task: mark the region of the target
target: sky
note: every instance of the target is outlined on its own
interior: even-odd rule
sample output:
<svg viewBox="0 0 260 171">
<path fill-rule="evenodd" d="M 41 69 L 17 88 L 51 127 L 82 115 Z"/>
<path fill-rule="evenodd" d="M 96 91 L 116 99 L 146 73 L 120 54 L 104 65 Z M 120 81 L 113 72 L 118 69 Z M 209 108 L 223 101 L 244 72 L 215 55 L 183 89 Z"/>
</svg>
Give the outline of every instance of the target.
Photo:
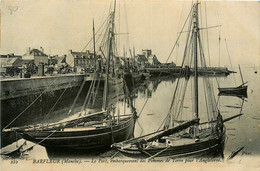
<svg viewBox="0 0 260 171">
<path fill-rule="evenodd" d="M 16 53 L 14 54 L 23 55 L 28 47 L 35 48 L 43 47 L 46 54 L 57 55 L 67 54 L 70 49 L 74 51 L 82 51 L 86 44 L 92 37 L 92 21 L 94 18 L 96 31 L 108 15 L 110 4 L 110 0 L 2 0 L 1 5 L 1 54 Z M 260 66 L 260 2 L 254 1 L 202 1 L 200 5 L 202 19 L 201 27 L 205 26 L 205 9 L 207 12 L 207 27 L 219 25 L 222 26 L 209 29 L 208 32 L 211 66 L 218 66 L 220 56 L 220 66 L 230 66 L 227 50 L 228 47 L 232 65 L 235 66 L 239 64 L 246 66 Z M 189 11 L 191 5 L 191 1 L 164 0 L 163 2 L 159 0 L 118 0 L 116 11 L 116 27 L 118 32 L 129 34 L 121 35 L 118 39 L 118 49 L 122 56 L 124 45 L 126 49 L 135 47 L 136 53 L 141 53 L 141 49 L 152 49 L 153 52 L 161 62 L 165 62 L 169 55 Z M 169 62 L 173 61 L 179 64 L 182 57 L 182 48 L 175 48 Z M 179 42 L 180 45 L 186 44 L 183 37 Z M 204 42 L 206 42 L 206 30 L 203 32 Z M 219 35 L 222 41 L 219 44 Z M 227 47 L 225 43 L 226 38 Z"/>
</svg>

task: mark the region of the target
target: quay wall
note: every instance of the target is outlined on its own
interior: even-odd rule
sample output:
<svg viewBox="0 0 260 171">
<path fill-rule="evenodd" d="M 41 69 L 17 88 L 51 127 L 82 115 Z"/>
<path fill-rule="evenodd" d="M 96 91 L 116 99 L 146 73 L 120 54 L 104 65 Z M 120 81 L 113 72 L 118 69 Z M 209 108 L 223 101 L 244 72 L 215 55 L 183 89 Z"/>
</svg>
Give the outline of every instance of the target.
<svg viewBox="0 0 260 171">
<path fill-rule="evenodd" d="M 13 127 L 43 123 L 49 123 L 59 121 L 69 116 L 69 111 L 72 109 L 71 115 L 81 111 L 82 106 L 88 93 L 93 77 L 87 77 L 84 75 L 64 75 L 60 76 L 54 76 L 34 78 L 23 79 L 1 80 L 1 130 L 6 127 L 8 128 Z M 110 102 L 112 103 L 117 100 L 117 95 L 123 96 L 124 94 L 123 78 L 115 81 L 109 79 L 110 96 L 108 96 Z M 96 96 L 95 104 L 90 103 L 91 110 L 101 110 L 103 101 L 102 97 L 103 95 L 104 82 L 101 78 L 99 85 L 99 80 L 94 87 L 99 87 Z M 15 132 L 1 132 L 1 148 L 17 140 L 16 138 L 21 138 L 16 136 Z M 83 81 L 86 81 L 76 101 L 75 100 Z M 74 103 L 74 107 L 72 107 Z"/>
<path fill-rule="evenodd" d="M 68 115 L 68 111 L 70 110 L 76 96 L 84 79 L 84 75 L 63 75 L 61 76 L 51 76 L 31 78 L 12 79 L 6 80 L 1 80 L 1 125 L 1 131 L 5 126 L 11 127 L 27 125 L 40 123 L 45 122 L 47 123 L 53 121 L 59 120 L 64 117 Z M 91 80 L 87 80 L 85 84 L 79 97 L 74 107 L 74 111 L 76 112 L 80 110 L 85 98 L 89 88 Z M 12 133 L 1 133 L 1 147 L 7 145 L 12 142 L 7 141 L 13 136 Z"/>
<path fill-rule="evenodd" d="M 81 85 L 84 79 L 84 75 L 60 75 L 58 76 L 53 76 L 39 77 L 27 78 L 9 79 L 5 80 L 5 79 L 0 81 L 1 88 L 1 92 L 0 96 L 1 100 L 5 100 L 10 99 L 36 94 L 43 93 L 41 92 L 45 91 L 49 93 L 52 93 L 57 90 L 79 86 Z"/>
</svg>

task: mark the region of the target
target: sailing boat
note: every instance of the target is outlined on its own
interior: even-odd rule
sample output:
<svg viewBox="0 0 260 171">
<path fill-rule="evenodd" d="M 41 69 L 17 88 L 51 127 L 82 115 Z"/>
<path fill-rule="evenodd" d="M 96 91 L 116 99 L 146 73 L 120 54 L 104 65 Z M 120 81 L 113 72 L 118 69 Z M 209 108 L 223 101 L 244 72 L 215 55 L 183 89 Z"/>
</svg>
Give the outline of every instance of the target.
<svg viewBox="0 0 260 171">
<path fill-rule="evenodd" d="M 187 35 L 187 41 L 184 53 L 184 57 L 182 63 L 182 67 L 187 64 L 191 65 L 193 62 L 194 72 L 194 81 L 192 90 L 194 90 L 192 103 L 194 103 L 192 111 L 184 108 L 184 105 L 189 98 L 184 98 L 186 94 L 192 94 L 190 93 L 186 93 L 187 84 L 190 78 L 185 76 L 185 72 L 181 72 L 178 79 L 169 111 L 164 123 L 164 128 L 143 136 L 135 138 L 118 143 L 111 145 L 126 156 L 151 158 L 158 157 L 174 157 L 223 155 L 224 144 L 226 135 L 225 134 L 225 130 L 224 121 L 217 107 L 212 87 L 209 79 L 206 75 L 199 79 L 203 79 L 204 91 L 200 91 L 201 93 L 205 92 L 204 98 L 208 102 L 200 105 L 206 105 L 206 111 L 203 111 L 199 106 L 199 100 L 198 77 L 198 56 L 201 60 L 201 66 L 205 68 L 206 64 L 201 42 L 198 12 L 198 7 L 199 3 L 194 3 L 186 21 L 189 21 Z M 205 118 L 203 117 L 207 117 L 207 121 L 203 122 L 199 121 Z M 186 23 L 185 23 L 180 34 L 181 34 Z"/>
<path fill-rule="evenodd" d="M 3 132 L 16 131 L 26 140 L 39 144 L 49 149 L 59 149 L 63 148 L 70 149 L 79 149 L 91 151 L 109 148 L 111 144 L 128 139 L 133 131 L 135 119 L 133 113 L 115 116 L 113 112 L 113 105 L 109 101 L 109 92 L 111 92 L 113 84 L 120 81 L 119 75 L 114 70 L 114 68 L 110 67 L 110 64 L 114 58 L 115 52 L 114 54 L 115 49 L 113 46 L 115 42 L 114 37 L 114 25 L 116 1 L 115 1 L 113 10 L 110 14 L 108 19 L 107 36 L 107 43 L 106 70 L 105 74 L 101 73 L 100 74 L 105 76 L 105 80 L 103 98 L 103 104 L 102 111 L 88 114 L 84 111 L 79 113 L 79 117 L 75 118 L 71 117 L 63 121 L 45 124 L 31 125 L 27 126 L 4 129 Z M 110 73 L 112 69 L 114 73 Z"/>
<path fill-rule="evenodd" d="M 242 84 L 240 86 L 236 87 L 230 87 L 222 88 L 218 88 L 219 92 L 219 93 L 224 94 L 228 94 L 241 95 L 245 95 L 243 96 L 247 97 L 247 86 L 248 88 L 247 84 L 246 86 L 247 82 L 244 82 L 242 74 L 240 67 L 240 66 L 239 64 L 239 69 L 242 82 Z"/>
</svg>

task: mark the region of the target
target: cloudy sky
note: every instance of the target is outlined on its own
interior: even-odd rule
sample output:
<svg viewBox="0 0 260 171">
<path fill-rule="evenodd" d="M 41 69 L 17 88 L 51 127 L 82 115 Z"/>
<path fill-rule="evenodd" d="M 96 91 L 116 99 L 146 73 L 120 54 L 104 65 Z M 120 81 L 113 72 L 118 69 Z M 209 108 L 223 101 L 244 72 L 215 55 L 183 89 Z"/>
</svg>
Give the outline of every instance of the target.
<svg viewBox="0 0 260 171">
<path fill-rule="evenodd" d="M 27 47 L 37 48 L 42 47 L 45 49 L 45 53 L 54 55 L 57 54 L 62 55 L 67 53 L 69 49 L 80 52 L 92 37 L 92 20 L 95 19 L 96 30 L 107 17 L 110 5 L 110 0 L 2 0 L 1 7 L 1 54 L 13 53 L 21 55 L 25 53 Z M 136 53 L 140 53 L 142 49 L 151 49 L 157 56 L 161 62 L 165 62 L 189 11 L 191 5 L 191 1 L 157 0 L 121 0 L 117 2 L 117 29 L 122 33 L 128 33 L 130 34 L 120 36 L 119 47 L 121 54 L 124 45 L 128 48 L 135 46 Z M 221 36 L 220 51 L 221 56 L 220 61 L 220 65 L 230 65 L 224 39 L 226 39 L 232 62 L 233 65 L 260 65 L 260 2 L 236 1 L 202 1 L 200 6 L 202 18 L 202 25 L 205 25 L 205 9 L 207 12 L 207 26 L 221 25 L 221 27 L 212 28 L 208 30 L 209 37 L 211 61 L 212 65 L 218 65 L 219 47 L 218 37 Z M 181 49 L 176 48 L 170 60 L 179 63 L 181 58 Z M 206 33 L 204 30 L 204 42 L 206 39 Z M 178 43 L 185 44 L 182 40 Z"/>
</svg>

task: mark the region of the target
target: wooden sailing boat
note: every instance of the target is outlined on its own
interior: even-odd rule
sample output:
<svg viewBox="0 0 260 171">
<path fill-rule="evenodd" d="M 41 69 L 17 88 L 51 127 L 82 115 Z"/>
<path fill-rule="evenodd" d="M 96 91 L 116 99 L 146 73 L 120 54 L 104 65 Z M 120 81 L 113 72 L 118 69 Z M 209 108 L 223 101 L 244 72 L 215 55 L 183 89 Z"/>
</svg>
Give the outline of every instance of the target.
<svg viewBox="0 0 260 171">
<path fill-rule="evenodd" d="M 106 148 L 110 148 L 110 145 L 116 142 L 124 141 L 129 138 L 133 131 L 135 119 L 133 113 L 122 115 L 114 116 L 113 111 L 112 105 L 109 101 L 109 91 L 111 91 L 111 87 L 116 81 L 119 77 L 110 66 L 111 61 L 114 56 L 114 50 L 113 46 L 115 42 L 114 39 L 114 25 L 116 1 L 115 1 L 113 10 L 110 14 L 107 31 L 108 35 L 108 41 L 106 61 L 106 68 L 105 79 L 103 99 L 103 110 L 98 112 L 92 113 L 85 115 L 84 116 L 85 112 L 81 112 L 79 117 L 75 118 L 70 118 L 63 121 L 53 123 L 33 125 L 28 126 L 11 128 L 2 130 L 5 132 L 10 131 L 17 131 L 25 139 L 41 145 L 49 149 L 58 149 L 63 148 L 70 149 L 95 150 L 100 150 Z M 93 34 L 94 32 L 94 25 L 93 27 Z M 112 84 L 108 83 L 112 81 Z M 113 73 L 110 71 L 113 70 Z"/>
<path fill-rule="evenodd" d="M 209 101 L 206 103 L 206 112 L 199 108 L 198 74 L 198 56 L 200 56 L 202 67 L 206 67 L 206 65 L 204 54 L 202 50 L 199 24 L 198 17 L 198 7 L 199 3 L 195 3 L 192 7 L 192 11 L 188 14 L 190 18 L 187 32 L 188 36 L 183 59 L 182 66 L 193 63 L 194 71 L 194 85 L 193 83 L 194 96 L 192 102 L 194 102 L 193 109 L 192 111 L 184 111 L 184 100 L 188 100 L 184 98 L 189 77 L 182 77 L 186 75 L 182 71 L 176 84 L 176 88 L 174 92 L 173 98 L 169 112 L 165 120 L 164 128 L 152 133 L 118 143 L 113 144 L 114 149 L 115 148 L 123 154 L 132 157 L 144 157 L 148 158 L 161 157 L 174 157 L 223 155 L 224 144 L 226 135 L 225 134 L 225 127 L 223 123 L 224 121 L 217 107 L 210 81 L 207 76 L 203 77 L 204 89 L 206 93 L 204 98 Z M 204 118 L 203 113 L 207 113 L 205 117 L 208 117 L 206 122 L 200 122 L 200 117 Z M 192 59 L 188 59 L 189 56 Z M 184 118 L 184 113 L 186 117 Z"/>
<path fill-rule="evenodd" d="M 242 82 L 242 84 L 240 86 L 236 87 L 232 87 L 218 88 L 219 92 L 219 93 L 224 94 L 230 94 L 239 95 L 243 95 L 247 97 L 247 86 L 248 88 L 247 84 L 246 86 L 247 82 L 244 82 L 242 74 L 240 67 L 240 66 L 239 64 L 239 69 Z"/>
</svg>

